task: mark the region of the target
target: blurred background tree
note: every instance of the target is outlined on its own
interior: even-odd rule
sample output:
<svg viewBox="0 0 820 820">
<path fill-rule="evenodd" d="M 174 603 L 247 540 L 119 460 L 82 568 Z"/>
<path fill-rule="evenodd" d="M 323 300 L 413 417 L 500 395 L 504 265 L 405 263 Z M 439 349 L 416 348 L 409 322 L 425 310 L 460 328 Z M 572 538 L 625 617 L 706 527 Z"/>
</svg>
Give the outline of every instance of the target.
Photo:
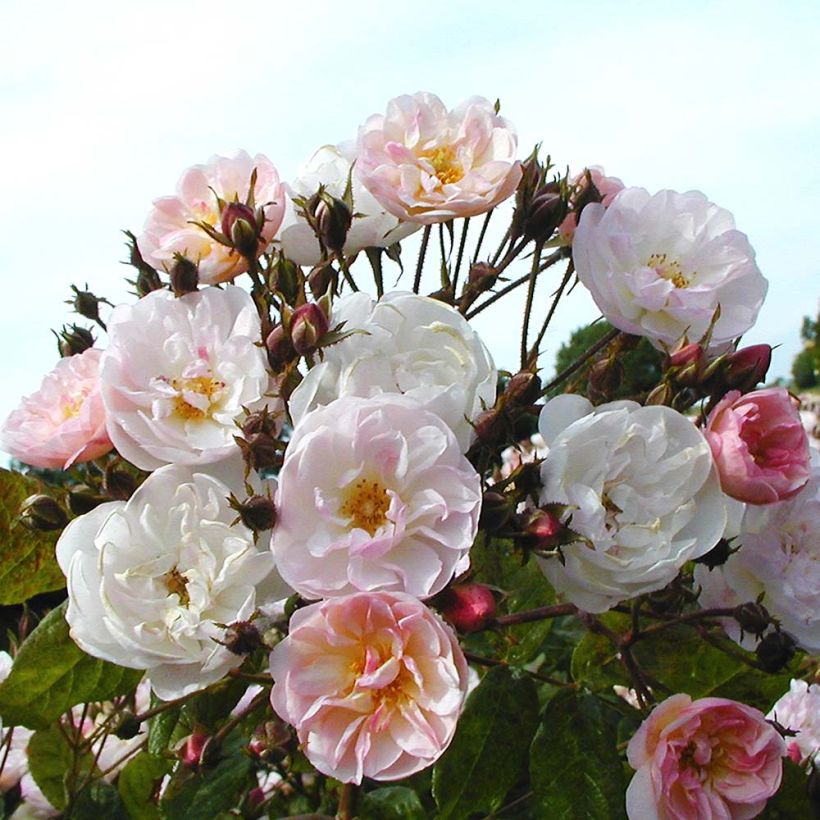
<svg viewBox="0 0 820 820">
<path fill-rule="evenodd" d="M 801 337 L 804 342 L 804 349 L 795 357 L 792 367 L 792 372 L 795 388 L 799 390 L 803 390 L 820 386 L 820 312 L 816 320 L 809 317 L 804 317 L 801 332 Z"/>
</svg>

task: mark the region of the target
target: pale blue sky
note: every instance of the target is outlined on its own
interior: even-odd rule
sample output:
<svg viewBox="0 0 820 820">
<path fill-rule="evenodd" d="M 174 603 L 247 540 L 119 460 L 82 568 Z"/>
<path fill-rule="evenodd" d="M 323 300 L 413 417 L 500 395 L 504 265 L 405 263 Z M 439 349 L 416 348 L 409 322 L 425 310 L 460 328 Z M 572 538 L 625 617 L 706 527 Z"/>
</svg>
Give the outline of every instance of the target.
<svg viewBox="0 0 820 820">
<path fill-rule="evenodd" d="M 353 138 L 359 124 L 397 94 L 427 89 L 452 106 L 473 93 L 502 100 L 502 112 L 518 126 L 522 157 L 538 140 L 560 165 L 600 164 L 627 184 L 649 188 L 699 189 L 735 215 L 738 227 L 749 235 L 771 290 L 757 326 L 746 339 L 780 344 L 772 370 L 784 376 L 798 348 L 800 316 L 817 311 L 820 278 L 820 2 L 550 2 L 401 4 L 373 2 L 183 2 L 147 0 L 137 3 L 4 0 L 0 5 L 0 146 L 4 160 L 0 258 L 6 294 L 0 307 L 1 416 L 36 387 L 57 356 L 49 329 L 71 319 L 64 304 L 71 283 L 84 284 L 118 302 L 125 298 L 121 227 L 139 232 L 153 198 L 172 192 L 183 168 L 241 148 L 267 154 L 287 180 L 318 145 Z M 548 334 L 544 370 L 551 373 L 554 351 L 572 330 L 598 314 L 579 287 Z M 514 363 L 517 338 L 494 323 L 479 325 L 500 366 Z"/>
</svg>

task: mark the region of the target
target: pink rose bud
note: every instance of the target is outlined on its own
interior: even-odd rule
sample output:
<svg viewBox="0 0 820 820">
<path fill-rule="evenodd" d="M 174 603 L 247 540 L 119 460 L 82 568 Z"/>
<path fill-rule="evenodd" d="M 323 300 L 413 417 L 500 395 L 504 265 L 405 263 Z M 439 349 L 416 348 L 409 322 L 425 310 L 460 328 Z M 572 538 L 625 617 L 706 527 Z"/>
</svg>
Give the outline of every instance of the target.
<svg viewBox="0 0 820 820">
<path fill-rule="evenodd" d="M 294 313 L 291 324 L 291 341 L 296 352 L 301 355 L 312 353 L 316 348 L 318 341 L 328 332 L 329 326 L 328 319 L 316 303 L 308 303 L 297 308 Z"/>
<path fill-rule="evenodd" d="M 626 809 L 630 820 L 649 818 L 693 818 L 731 820 L 756 817 L 779 788 L 782 775 L 782 759 L 786 752 L 784 740 L 757 709 L 723 698 L 705 698 L 693 701 L 687 694 L 677 694 L 668 698 L 655 708 L 630 741 L 627 750 L 628 763 L 636 772 L 626 791 Z"/>
<path fill-rule="evenodd" d="M 470 633 L 484 628 L 495 616 L 496 604 L 492 591 L 486 585 L 475 583 L 467 583 L 451 587 L 443 596 L 442 614 L 459 632 Z"/>
<path fill-rule="evenodd" d="M 728 388 L 737 389 L 742 391 L 751 389 L 764 380 L 771 364 L 772 348 L 767 344 L 760 344 L 740 349 L 730 356 L 726 364 L 725 377 L 725 383 Z"/>
<path fill-rule="evenodd" d="M 556 513 L 546 510 L 537 510 L 527 525 L 525 532 L 535 543 L 535 549 L 547 549 L 556 545 L 565 528 Z"/>
<path fill-rule="evenodd" d="M 282 324 L 276 324 L 266 338 L 266 346 L 269 363 L 274 371 L 279 371 L 290 361 L 294 358 L 295 354 L 291 338 Z"/>
<path fill-rule="evenodd" d="M 701 364 L 704 358 L 704 351 L 702 347 L 699 343 L 690 343 L 669 354 L 669 367 L 681 368 L 696 363 Z"/>
<path fill-rule="evenodd" d="M 753 504 L 768 504 L 790 498 L 802 489 L 810 475 L 809 443 L 798 412 L 798 402 L 784 388 L 768 388 L 741 395 L 739 391 L 728 392 L 709 415 L 705 431 L 720 477 L 722 489 L 733 498 Z"/>
<path fill-rule="evenodd" d="M 240 202 L 230 202 L 223 208 L 221 218 L 221 226 L 222 232 L 230 241 L 233 247 L 241 254 L 246 257 L 254 257 L 258 255 L 259 237 L 260 233 L 256 214 L 250 206 Z"/>
<path fill-rule="evenodd" d="M 186 738 L 178 752 L 178 755 L 184 766 L 191 768 L 196 768 L 201 764 L 203 751 L 210 738 L 210 736 L 199 730 L 195 730 L 193 734 Z"/>
</svg>

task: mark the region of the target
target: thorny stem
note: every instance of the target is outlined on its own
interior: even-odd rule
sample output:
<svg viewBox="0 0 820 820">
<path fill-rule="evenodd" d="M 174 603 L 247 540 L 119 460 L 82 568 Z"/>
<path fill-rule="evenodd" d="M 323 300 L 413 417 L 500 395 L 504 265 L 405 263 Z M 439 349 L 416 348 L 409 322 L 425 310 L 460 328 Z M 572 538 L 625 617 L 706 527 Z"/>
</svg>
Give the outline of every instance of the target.
<svg viewBox="0 0 820 820">
<path fill-rule="evenodd" d="M 475 264 L 478 260 L 480 252 L 491 217 L 495 209 L 492 209 L 487 212 L 481 228 L 472 259 L 472 264 Z"/>
<path fill-rule="evenodd" d="M 614 328 L 580 356 L 570 365 L 562 371 L 549 383 L 541 390 L 541 396 L 545 395 L 565 380 L 579 369 L 592 357 L 612 342 L 621 332 L 618 328 Z"/>
<path fill-rule="evenodd" d="M 574 267 L 571 260 L 558 288 L 555 292 L 554 298 L 548 313 L 536 338 L 529 353 L 529 359 L 535 359 L 538 350 L 545 334 L 551 322 L 559 301 L 563 294 L 563 292 L 571 277 L 574 271 Z"/>
<path fill-rule="evenodd" d="M 431 225 L 425 225 L 422 236 L 416 268 L 413 286 L 413 293 L 418 294 L 420 290 L 422 272 L 431 230 Z"/>
<path fill-rule="evenodd" d="M 535 291 L 536 278 L 537 278 L 543 243 L 537 243 L 533 252 L 531 269 L 529 276 L 527 293 L 521 334 L 520 351 L 520 366 L 522 370 L 527 367 L 528 357 L 528 350 L 527 341 Z"/>
<path fill-rule="evenodd" d="M 202 759 L 217 753 L 223 741 L 238 724 L 246 717 L 268 700 L 269 693 L 264 690 L 257 694 L 247 706 L 236 714 L 219 729 L 207 742 L 205 747 L 202 751 Z"/>
<path fill-rule="evenodd" d="M 498 817 L 509 810 L 514 808 L 531 799 L 534 795 L 534 791 L 530 791 L 517 798 L 506 805 L 501 807 L 486 817 L 485 820 L 491 820 Z"/>
<path fill-rule="evenodd" d="M 6 732 L 6 734 L 2 742 L 3 754 L 2 759 L 0 762 L 0 776 L 1 776 L 6 764 L 11 748 L 14 729 L 16 727 L 10 727 Z"/>
<path fill-rule="evenodd" d="M 490 262 L 491 265 L 494 266 L 501 255 L 505 246 L 510 238 L 511 231 L 510 227 L 508 227 L 497 249 Z"/>
<path fill-rule="evenodd" d="M 197 690 L 174 700 L 161 703 L 155 707 L 147 710 L 140 714 L 135 716 L 134 720 L 140 723 L 153 717 L 169 709 L 182 704 L 190 699 L 206 690 Z"/>
<path fill-rule="evenodd" d="M 497 626 L 503 627 L 527 623 L 570 615 L 577 614 L 578 610 L 574 604 L 568 603 L 541 607 L 533 609 L 500 616 L 496 618 L 490 623 L 490 627 Z"/>
<path fill-rule="evenodd" d="M 442 288 L 446 288 L 450 286 L 449 271 L 449 262 L 452 252 L 452 242 L 448 254 L 445 248 L 444 233 L 445 223 L 439 223 L 438 229 L 441 259 L 441 284 Z"/>
<path fill-rule="evenodd" d="M 343 254 L 339 253 L 337 259 L 345 280 L 354 292 L 358 292 L 359 289 L 353 278 L 346 260 Z"/>
<path fill-rule="evenodd" d="M 465 651 L 464 655 L 467 660 L 482 666 L 492 667 L 499 666 L 510 666 L 506 662 L 498 659 L 485 657 L 474 653 Z M 543 682 L 562 687 L 575 687 L 575 683 L 565 681 L 545 675 L 541 673 L 529 670 L 525 668 L 518 668 L 524 673 Z"/>
<path fill-rule="evenodd" d="M 451 285 L 454 293 L 455 294 L 464 252 L 467 235 L 470 221 L 470 217 L 464 218 L 460 241 L 455 266 L 453 273 Z"/>
<path fill-rule="evenodd" d="M 133 757 L 143 749 L 147 744 L 147 737 L 145 740 L 130 749 L 107 768 L 100 773 L 100 777 L 104 777 L 108 774 L 115 770 L 124 763 L 124 762 Z"/>
</svg>

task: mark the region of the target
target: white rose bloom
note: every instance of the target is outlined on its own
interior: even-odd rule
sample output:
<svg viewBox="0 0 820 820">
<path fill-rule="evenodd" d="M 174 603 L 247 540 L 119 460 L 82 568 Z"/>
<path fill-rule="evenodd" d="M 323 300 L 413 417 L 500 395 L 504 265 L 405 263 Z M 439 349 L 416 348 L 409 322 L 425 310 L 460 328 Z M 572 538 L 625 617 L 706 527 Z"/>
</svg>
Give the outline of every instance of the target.
<svg viewBox="0 0 820 820">
<path fill-rule="evenodd" d="M 349 178 L 351 179 L 354 213 L 359 215 L 354 218 L 343 249 L 346 256 L 350 256 L 368 247 L 384 248 L 408 236 L 419 229 L 420 225 L 401 221 L 387 212 L 361 183 L 353 164 L 355 147 L 326 145 L 317 150 L 302 168 L 288 191 L 284 218 L 277 237 L 286 256 L 298 265 L 311 266 L 318 264 L 322 257 L 320 245 L 313 231 L 304 219 L 298 215 L 292 196 L 308 198 L 317 192 L 320 185 L 324 185 L 328 193 L 339 199 L 343 197 Z"/>
<path fill-rule="evenodd" d="M 701 587 L 699 602 L 705 608 L 731 606 L 755 600 L 763 592 L 763 604 L 772 616 L 778 619 L 784 632 L 788 634 L 805 650 L 812 653 L 820 652 L 820 543 L 817 535 L 820 530 L 820 455 L 812 458 L 812 476 L 804 488 L 791 499 L 762 507 L 747 506 L 738 537 L 732 544 L 738 548 L 723 565 L 711 571 L 701 565 L 695 568 L 695 580 Z M 740 629 L 734 620 L 728 619 L 723 623 L 727 633 L 740 643 Z M 752 650 L 757 643 L 753 637 L 746 635 L 742 644 Z"/>
<path fill-rule="evenodd" d="M 573 259 L 579 279 L 589 289 L 598 307 L 611 323 L 625 332 L 646 337 L 657 347 L 674 345 L 685 333 L 691 341 L 700 339 L 708 328 L 719 305 L 721 314 L 712 332 L 711 346 L 718 348 L 740 336 L 754 324 L 769 285 L 756 266 L 755 255 L 746 235 L 736 230 L 732 214 L 710 202 L 702 193 L 663 190 L 652 196 L 642 188 L 626 188 L 606 207 L 600 203 L 588 205 L 583 211 L 573 240 Z"/>
<path fill-rule="evenodd" d="M 581 396 L 567 395 L 551 400 L 542 411 L 538 428 L 550 448 L 541 468 L 543 487 L 539 502 L 569 505 L 563 521 L 580 539 L 561 548 L 561 557 L 538 558 L 540 565 L 554 587 L 583 610 L 600 613 L 624 600 L 662 588 L 672 581 L 685 562 L 709 551 L 721 537 L 726 523 L 726 512 L 708 443 L 690 420 L 668 407 L 642 406 L 630 401 L 613 402 L 595 408 Z"/>
<path fill-rule="evenodd" d="M 229 285 L 223 289 L 208 288 L 177 298 L 164 289 L 152 292 L 134 304 L 117 306 L 108 324 L 109 346 L 101 358 L 100 379 L 109 435 L 120 454 L 141 469 L 152 470 L 167 463 L 202 465 L 223 459 L 235 452 L 236 419 L 243 415 L 243 407 L 253 408 L 268 403 L 274 411 L 278 401 L 269 395 L 270 381 L 264 348 L 260 347 L 261 335 L 260 320 L 249 293 Z"/>
<path fill-rule="evenodd" d="M 788 691 L 774 704 L 766 719 L 775 720 L 782 726 L 796 733 L 793 737 L 785 737 L 789 756 L 798 764 L 814 759 L 820 764 L 820 685 L 816 684 L 809 685 L 805 680 L 792 680 Z"/>
<path fill-rule="evenodd" d="M 368 399 L 346 396 L 305 416 L 295 429 L 280 472 L 277 502 L 278 522 L 271 541 L 281 576 L 306 598 L 321 598 L 365 591 L 405 592 L 422 599 L 439 592 L 456 574 L 468 568 L 468 553 L 476 534 L 481 501 L 480 477 L 461 452 L 453 434 L 441 420 L 408 397 L 387 394 Z"/>
<path fill-rule="evenodd" d="M 368 397 L 383 393 L 402 393 L 415 399 L 426 409 L 438 415 L 453 431 L 463 451 L 467 450 L 473 437 L 470 421 L 495 402 L 497 374 L 490 354 L 477 334 L 456 310 L 434 299 L 405 292 L 392 292 L 375 302 L 364 293 L 356 293 L 338 300 L 334 305 L 331 320 L 332 327 L 345 321 L 344 330 L 364 330 L 326 349 L 321 363 L 312 368 L 290 397 L 290 412 L 295 425 L 311 410 L 346 395 Z"/>
<path fill-rule="evenodd" d="M 228 503 L 229 487 L 217 479 L 183 466 L 169 465 L 154 472 L 127 502 L 109 502 L 70 522 L 56 544 L 57 561 L 66 576 L 69 599 L 67 618 L 73 639 L 89 654 L 130 668 L 146 669 L 154 692 L 165 701 L 208 686 L 240 664 L 242 659 L 215 641 L 225 636 L 221 625 L 248 618 L 259 605 L 290 594 L 275 572 L 272 557 L 265 545 L 255 546 L 250 530 L 233 522 L 237 515 Z"/>
<path fill-rule="evenodd" d="M 0 773 L 0 795 L 12 788 L 20 781 L 28 768 L 26 749 L 29 739 L 33 732 L 27 728 L 19 726 L 4 728 L 0 720 L 0 761 L 5 755 L 5 762 Z M 0 683 L 4 682 L 10 673 L 13 663 L 11 656 L 5 651 L 0 650 Z M 13 734 L 9 741 L 8 737 L 9 733 Z"/>
</svg>

